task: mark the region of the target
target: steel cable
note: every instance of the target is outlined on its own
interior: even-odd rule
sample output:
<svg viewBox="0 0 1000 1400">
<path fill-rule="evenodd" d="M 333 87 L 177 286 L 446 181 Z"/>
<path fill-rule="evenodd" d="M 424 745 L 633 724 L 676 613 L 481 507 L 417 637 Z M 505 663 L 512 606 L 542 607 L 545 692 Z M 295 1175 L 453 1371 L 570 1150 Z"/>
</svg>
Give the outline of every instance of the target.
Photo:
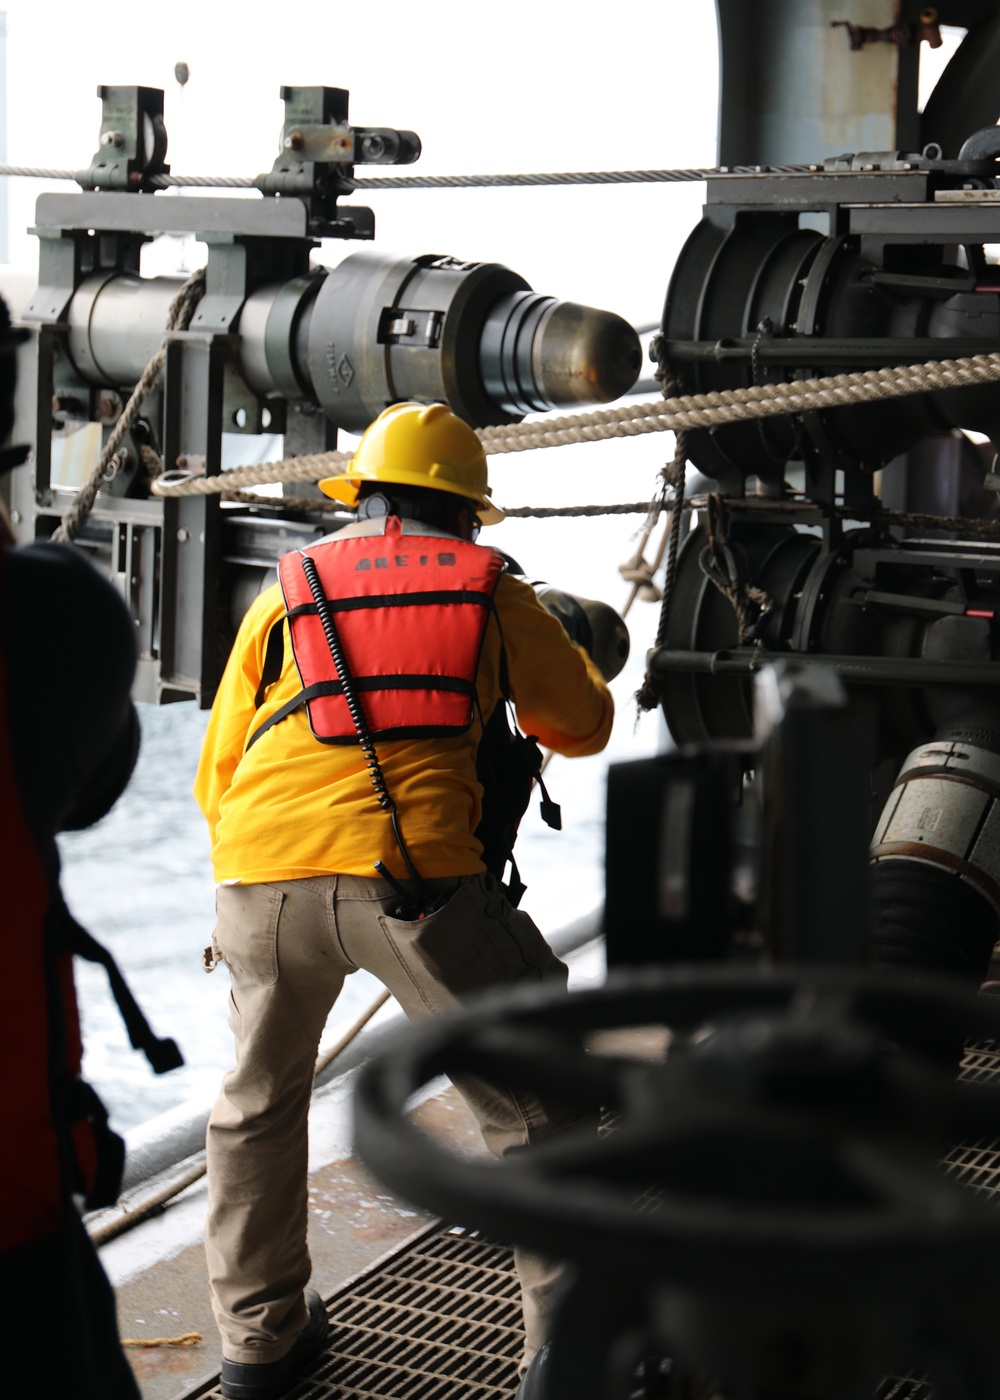
<svg viewBox="0 0 1000 1400">
<path fill-rule="evenodd" d="M 877 171 L 824 171 L 817 165 L 744 165 L 728 167 L 685 167 L 654 170 L 587 171 L 443 175 L 417 175 L 344 178 L 350 189 L 365 191 L 415 189 L 494 188 L 669 183 L 682 183 L 753 176 L 808 176 L 818 174 L 836 177 L 881 174 Z M 167 174 L 149 177 L 148 182 L 154 189 L 187 188 L 256 188 L 256 180 L 250 177 Z M 0 165 L 0 176 L 35 178 L 77 182 L 81 172 L 45 167 Z"/>
</svg>

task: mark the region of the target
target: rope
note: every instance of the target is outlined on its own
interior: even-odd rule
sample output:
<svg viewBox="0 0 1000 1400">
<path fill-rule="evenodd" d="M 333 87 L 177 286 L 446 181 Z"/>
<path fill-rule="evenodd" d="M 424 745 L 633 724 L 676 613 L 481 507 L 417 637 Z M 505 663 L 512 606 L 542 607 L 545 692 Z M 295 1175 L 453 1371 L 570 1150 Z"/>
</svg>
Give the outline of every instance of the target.
<svg viewBox="0 0 1000 1400">
<path fill-rule="evenodd" d="M 831 511 L 834 516 L 845 521 L 867 521 L 880 526 L 901 526 L 989 538 L 1000 537 L 1000 519 L 945 516 L 923 513 L 890 511 L 874 505 L 834 506 Z M 742 515 L 762 513 L 772 516 L 786 515 L 791 522 L 802 516 L 813 516 L 805 523 L 815 523 L 815 504 L 809 500 L 781 498 L 777 499 L 751 497 L 726 499 L 726 506 L 730 513 L 737 512 Z M 687 508 L 700 511 L 708 509 L 709 497 L 704 495 L 687 498 Z"/>
<path fill-rule="evenodd" d="M 708 542 L 699 555 L 699 569 L 729 602 L 736 616 L 738 643 L 744 643 L 750 628 L 750 607 L 755 605 L 759 617 L 773 608 L 773 602 L 765 592 L 744 579 L 728 542 L 728 512 L 726 502 L 719 493 L 708 496 L 706 516 L 706 532 Z M 658 638 L 657 646 L 663 645 Z"/>
<path fill-rule="evenodd" d="M 488 456 L 647 433 L 709 427 L 768 417 L 984 384 L 1000 379 L 1000 351 L 988 354 L 756 386 L 741 389 L 682 396 L 548 420 L 498 426 L 477 430 Z M 351 459 L 349 453 L 338 452 L 284 459 L 280 462 L 237 468 L 218 476 L 180 482 L 155 482 L 152 491 L 161 496 L 220 494 L 236 486 L 295 480 L 316 480 Z"/>
<path fill-rule="evenodd" d="M 658 602 L 662 596 L 661 590 L 655 583 L 655 576 L 662 562 L 669 535 L 669 527 L 662 534 L 652 562 L 646 561 L 645 552 L 650 538 L 665 504 L 663 491 L 647 506 L 647 515 L 642 529 L 639 543 L 632 557 L 618 568 L 624 580 L 632 585 L 629 595 L 621 611 L 621 616 L 626 619 L 636 599 L 646 602 Z"/>
<path fill-rule="evenodd" d="M 150 480 L 154 480 L 163 473 L 163 462 L 159 455 L 154 448 L 147 444 L 141 444 L 139 448 L 140 458 Z"/>
<path fill-rule="evenodd" d="M 649 501 L 636 503 L 618 503 L 603 505 L 590 504 L 556 507 L 504 507 L 504 515 L 509 518 L 537 518 L 582 517 L 648 513 L 651 509 Z"/>
<path fill-rule="evenodd" d="M 222 493 L 222 499 L 229 502 L 280 509 L 286 511 L 329 513 L 340 513 L 346 518 L 351 514 L 342 503 L 323 497 L 285 496 L 268 496 L 255 492 L 235 490 Z"/>
<path fill-rule="evenodd" d="M 164 1205 L 203 1177 L 208 1169 L 203 1159 L 182 1175 L 142 1200 L 139 1204 L 124 1211 L 110 1220 L 93 1228 L 90 1232 L 91 1241 L 96 1246 L 102 1245 L 124 1233 L 142 1220 L 159 1211 Z"/>
<path fill-rule="evenodd" d="M 383 990 L 337 1042 L 317 1061 L 314 1072 L 314 1077 L 318 1077 L 352 1042 L 361 1031 L 388 1000 L 390 995 L 389 990 Z"/>
<path fill-rule="evenodd" d="M 205 1176 L 208 1162 L 204 1157 L 181 1176 L 112 1219 L 89 1230 L 91 1241 L 98 1246 L 118 1237 L 164 1206 L 182 1192 Z M 389 992 L 383 989 L 371 1004 L 354 1022 L 343 1035 L 315 1064 L 314 1079 L 319 1077 L 329 1066 L 353 1041 L 389 998 Z M 160 1345 L 189 1344 L 171 1340 L 160 1340 L 145 1343 L 137 1341 L 133 1345 Z"/>
<path fill-rule="evenodd" d="M 351 461 L 352 453 L 338 452 L 305 455 L 282 459 L 276 462 L 264 463 L 234 468 L 219 475 L 210 477 L 185 475 L 181 481 L 170 475 L 153 483 L 152 490 L 155 495 L 166 497 L 221 494 L 238 487 L 298 481 L 314 482 L 335 472 L 335 468 Z"/>
<path fill-rule="evenodd" d="M 632 183 L 676 183 L 761 175 L 813 175 L 819 173 L 836 176 L 847 173 L 853 176 L 880 172 L 822 172 L 818 166 L 795 165 L 775 166 L 743 165 L 744 166 L 650 170 L 434 176 L 430 175 L 396 176 L 352 179 L 349 184 L 356 190 L 419 188 L 494 188 L 528 186 L 602 185 Z M 167 174 L 150 177 L 148 183 L 156 189 L 179 188 L 256 188 L 255 179 L 246 177 L 182 175 Z M 77 182 L 79 172 L 43 167 L 0 165 L 0 176 L 36 178 Z"/>
<path fill-rule="evenodd" d="M 674 585 L 682 519 L 685 503 L 684 499 L 688 450 L 688 434 L 682 430 L 676 434 L 674 458 L 664 467 L 660 509 L 666 504 L 666 491 L 671 489 L 670 514 L 652 570 L 654 574 L 666 548 L 666 563 L 655 646 L 658 651 L 664 645 L 668 628 Z M 648 662 L 643 682 L 634 696 L 639 713 L 657 708 L 662 696 L 663 679 L 654 675 Z M 680 384 L 673 376 L 660 350 L 662 343 L 659 336 L 653 345 L 659 364 L 654 376 L 660 381 L 663 394 L 675 397 Z M 630 607 L 638 590 L 634 590 L 628 601 Z"/>
<path fill-rule="evenodd" d="M 243 177 L 209 176 L 183 176 L 165 175 L 152 178 L 150 182 L 156 188 L 162 189 L 177 187 L 204 188 L 256 188 L 253 178 Z"/>
<path fill-rule="evenodd" d="M 764 167 L 756 165 L 726 167 L 612 171 L 433 176 L 429 175 L 395 176 L 353 179 L 353 186 L 359 190 L 398 189 L 491 188 L 546 186 L 610 185 L 630 183 L 681 183 L 757 175 L 812 175 L 820 172 L 817 166 L 794 165 Z"/>
<path fill-rule="evenodd" d="M 158 189 L 181 187 L 254 188 L 254 179 L 245 177 L 207 176 L 175 176 L 170 174 L 152 177 L 149 183 Z M 77 182 L 79 172 L 52 168 L 9 165 L 0 165 L 0 177 L 5 176 L 59 180 Z"/>
<path fill-rule="evenodd" d="M 147 1348 L 152 1348 L 164 1346 L 181 1347 L 197 1346 L 203 1342 L 203 1335 L 197 1331 L 179 1335 L 180 1336 L 146 1339 L 121 1339 L 120 1343 L 122 1347 Z"/>
<path fill-rule="evenodd" d="M 882 511 L 877 508 L 850 508 L 844 507 L 837 510 L 844 519 L 870 519 L 874 524 L 901 525 L 917 529 L 925 529 L 988 538 L 1000 538 L 1000 520 L 937 516 L 923 513 Z"/>
<path fill-rule="evenodd" d="M 479 434 L 489 455 L 655 432 L 707 428 L 777 415 L 796 413 L 971 386 L 1000 379 L 1000 351 L 987 354 L 862 371 L 676 397 L 553 419 L 482 429 Z"/>
<path fill-rule="evenodd" d="M 72 543 L 83 523 L 93 508 L 97 494 L 109 471 L 114 475 L 119 465 L 116 453 L 137 418 L 143 402 L 160 377 L 166 358 L 165 340 L 143 372 L 128 402 L 111 431 L 97 464 L 79 490 L 52 537 L 54 541 Z M 191 276 L 181 287 L 169 307 L 166 330 L 186 330 L 205 288 L 205 272 L 203 268 Z"/>
<path fill-rule="evenodd" d="M 64 170 L 42 167 L 31 167 L 8 165 L 1 165 L 0 170 L 0 176 L 6 176 L 74 181 L 77 173 Z"/>
</svg>

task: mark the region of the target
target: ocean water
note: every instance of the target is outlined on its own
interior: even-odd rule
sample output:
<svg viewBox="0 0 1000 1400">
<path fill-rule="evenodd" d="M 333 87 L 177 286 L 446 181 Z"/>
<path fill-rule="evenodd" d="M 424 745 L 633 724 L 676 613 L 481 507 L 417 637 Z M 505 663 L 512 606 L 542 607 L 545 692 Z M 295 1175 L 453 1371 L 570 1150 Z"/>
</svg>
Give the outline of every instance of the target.
<svg viewBox="0 0 1000 1400">
<path fill-rule="evenodd" d="M 200 965 L 201 950 L 210 943 L 215 912 L 207 830 L 190 792 L 208 715 L 189 703 L 162 707 L 140 706 L 143 744 L 133 780 L 112 812 L 94 828 L 60 838 L 65 896 L 77 919 L 110 948 L 157 1033 L 175 1037 L 185 1056 L 184 1068 L 155 1077 L 142 1055 L 131 1050 L 102 969 L 76 962 L 85 1039 L 84 1072 L 103 1097 L 119 1130 L 130 1128 L 188 1099 L 210 1103 L 233 1056 L 227 1021 L 228 974 L 223 966 L 206 976 Z M 641 679 L 644 654 L 656 629 L 656 609 L 645 605 L 629 616 L 634 641 L 629 665 L 612 686 L 618 710 L 613 738 L 605 754 L 572 761 L 555 756 L 546 773 L 546 784 L 563 811 L 563 832 L 553 832 L 541 822 L 534 800 L 522 824 L 516 857 L 528 890 L 522 905 L 543 929 L 555 929 L 592 910 L 603 898 L 605 780 L 608 762 L 648 754 L 658 745 L 658 717 L 645 717 L 638 729 L 631 697 Z M 584 522 L 545 522 L 544 551 L 536 522 L 508 521 L 496 542 L 519 558 L 527 573 L 622 606 L 626 592 L 615 565 L 627 556 L 637 520 L 618 517 Z M 350 976 L 331 1018 L 331 1027 L 355 1019 L 381 989 L 367 973 Z"/>
</svg>

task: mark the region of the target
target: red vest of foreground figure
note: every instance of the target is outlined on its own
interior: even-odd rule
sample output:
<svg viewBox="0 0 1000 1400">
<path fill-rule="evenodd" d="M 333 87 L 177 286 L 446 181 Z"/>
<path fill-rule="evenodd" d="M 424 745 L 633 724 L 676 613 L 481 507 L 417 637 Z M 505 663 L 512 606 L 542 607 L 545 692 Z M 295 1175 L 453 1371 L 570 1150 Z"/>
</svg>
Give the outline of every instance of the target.
<svg viewBox="0 0 1000 1400">
<path fill-rule="evenodd" d="M 5 1125 L 4 1149 L 0 1155 L 0 1252 L 51 1234 L 59 1225 L 69 1190 L 90 1187 L 96 1164 L 95 1144 L 85 1121 L 73 1126 L 72 1143 L 81 1182 L 64 1183 L 62 1156 L 54 1106 L 60 1093 L 79 1072 L 82 1054 L 71 954 L 56 952 L 47 925 L 52 895 L 36 842 L 29 827 L 15 779 L 7 706 L 5 658 L 0 650 L 0 888 L 2 903 L 0 925 L 6 988 L 4 1013 L 0 1018 L 0 1107 Z"/>
</svg>

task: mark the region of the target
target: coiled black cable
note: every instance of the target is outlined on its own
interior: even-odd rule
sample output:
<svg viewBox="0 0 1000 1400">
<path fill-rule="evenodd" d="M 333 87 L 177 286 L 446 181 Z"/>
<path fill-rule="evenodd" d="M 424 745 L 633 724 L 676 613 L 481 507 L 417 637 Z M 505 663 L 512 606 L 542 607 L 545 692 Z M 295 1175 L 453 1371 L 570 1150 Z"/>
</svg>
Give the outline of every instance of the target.
<svg viewBox="0 0 1000 1400">
<path fill-rule="evenodd" d="M 395 839 L 409 875 L 419 886 L 422 900 L 425 904 L 434 897 L 412 861 L 401 832 L 396 806 L 389 790 L 353 679 L 336 625 L 312 558 L 304 552 L 301 557 L 303 571 L 311 592 L 354 728 L 357 733 L 361 750 L 379 806 L 389 815 Z M 375 863 L 376 870 L 395 884 L 380 860 Z"/>
</svg>

